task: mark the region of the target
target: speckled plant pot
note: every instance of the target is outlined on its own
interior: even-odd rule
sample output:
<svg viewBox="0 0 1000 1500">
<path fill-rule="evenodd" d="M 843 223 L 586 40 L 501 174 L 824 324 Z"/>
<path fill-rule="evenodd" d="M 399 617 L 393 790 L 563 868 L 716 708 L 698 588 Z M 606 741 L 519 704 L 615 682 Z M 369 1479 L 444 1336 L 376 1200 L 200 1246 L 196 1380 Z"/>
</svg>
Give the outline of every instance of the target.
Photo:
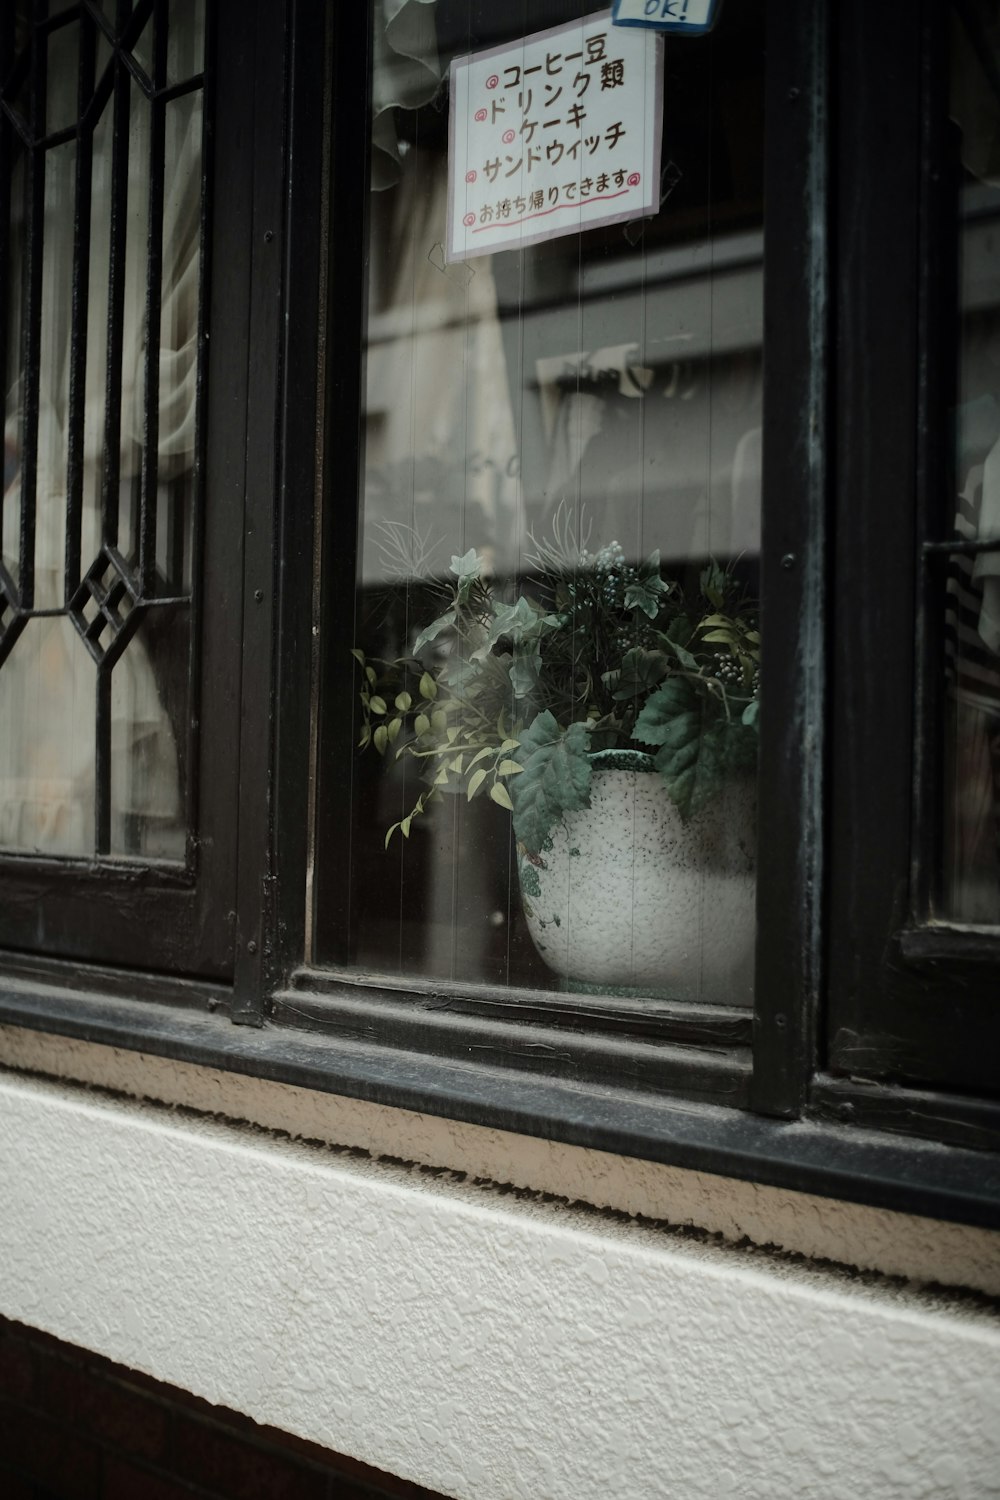
<svg viewBox="0 0 1000 1500">
<path fill-rule="evenodd" d="M 731 784 L 715 802 L 683 824 L 658 774 L 648 769 L 609 769 L 606 761 L 621 765 L 622 753 L 596 755 L 589 809 L 566 815 L 539 858 L 520 856 L 519 868 L 523 908 L 534 944 L 543 960 L 574 987 L 644 993 L 709 1003 L 748 1003 L 753 995 L 755 798 L 751 779 Z"/>
</svg>

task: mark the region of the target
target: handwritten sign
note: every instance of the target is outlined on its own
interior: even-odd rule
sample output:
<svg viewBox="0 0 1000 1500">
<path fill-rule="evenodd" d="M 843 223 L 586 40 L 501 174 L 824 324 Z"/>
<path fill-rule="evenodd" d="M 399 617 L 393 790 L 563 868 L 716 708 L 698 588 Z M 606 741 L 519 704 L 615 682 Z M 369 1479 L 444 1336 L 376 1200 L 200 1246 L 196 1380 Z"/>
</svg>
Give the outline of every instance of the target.
<svg viewBox="0 0 1000 1500">
<path fill-rule="evenodd" d="M 709 31 L 714 25 L 721 7 L 721 0 L 614 0 L 613 11 L 614 26 L 654 29 L 658 31 L 698 35 Z"/>
<path fill-rule="evenodd" d="M 615 30 L 606 11 L 502 46 L 452 61 L 450 99 L 448 260 L 455 261 L 655 213 L 660 203 L 660 148 L 662 125 L 662 40 L 648 31 Z"/>
</svg>

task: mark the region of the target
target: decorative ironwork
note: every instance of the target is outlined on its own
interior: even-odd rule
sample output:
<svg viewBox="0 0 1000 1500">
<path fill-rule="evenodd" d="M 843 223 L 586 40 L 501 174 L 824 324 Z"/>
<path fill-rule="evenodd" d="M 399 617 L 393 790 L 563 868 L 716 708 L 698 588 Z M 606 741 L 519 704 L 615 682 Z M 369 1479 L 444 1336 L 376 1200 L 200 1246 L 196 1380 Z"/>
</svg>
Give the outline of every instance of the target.
<svg viewBox="0 0 1000 1500">
<path fill-rule="evenodd" d="M 19 609 L 17 591 L 6 569 L 0 563 L 0 667 L 10 653 L 26 622 L 26 615 Z"/>
<path fill-rule="evenodd" d="M 103 549 L 84 577 L 69 603 L 69 615 L 97 664 L 112 663 L 121 655 L 135 631 L 148 604 L 141 601 L 138 590 L 117 550 L 109 547 Z"/>
<path fill-rule="evenodd" d="M 110 853 L 111 745 L 111 673 L 152 611 L 185 608 L 191 604 L 190 540 L 196 536 L 202 391 L 205 186 L 200 99 L 204 85 L 205 21 L 199 4 L 179 8 L 169 0 L 88 0 L 53 8 L 44 0 L 14 0 L 0 9 L 0 395 L 6 404 L 5 493 L 0 493 L 0 669 L 32 618 L 61 615 L 71 621 L 94 662 L 95 852 Z M 161 350 L 161 322 L 179 278 L 175 151 L 184 127 L 189 127 L 188 179 L 201 199 L 184 250 L 197 287 L 196 350 L 190 441 L 185 440 L 186 487 L 177 485 L 177 445 L 163 449 L 161 371 L 177 350 Z M 57 276 L 67 336 L 60 341 L 50 309 Z M 51 418 L 56 363 L 66 355 L 59 377 L 60 421 Z M 71 172 L 74 189 L 63 204 L 53 186 Z M 106 359 L 102 376 L 94 377 L 95 352 Z"/>
</svg>

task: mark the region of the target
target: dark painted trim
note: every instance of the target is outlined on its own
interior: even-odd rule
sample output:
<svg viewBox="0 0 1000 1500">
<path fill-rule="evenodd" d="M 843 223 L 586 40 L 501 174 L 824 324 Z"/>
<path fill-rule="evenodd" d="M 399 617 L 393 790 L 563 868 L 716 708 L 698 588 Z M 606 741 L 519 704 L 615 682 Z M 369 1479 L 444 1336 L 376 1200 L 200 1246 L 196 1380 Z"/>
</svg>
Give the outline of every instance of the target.
<svg viewBox="0 0 1000 1500">
<path fill-rule="evenodd" d="M 829 142 L 829 8 L 825 0 L 772 0 L 768 7 L 766 123 L 763 497 L 761 579 L 763 640 L 758 829 L 757 916 L 753 1108 L 785 1118 L 800 1114 L 816 1059 L 816 1038 L 822 981 L 823 807 L 826 742 L 825 730 L 827 441 L 829 365 L 828 166 Z"/>
<path fill-rule="evenodd" d="M 207 1066 L 249 1076 L 543 1138 L 782 1188 L 992 1228 L 1000 1227 L 1000 1158 L 973 1151 L 816 1121 L 783 1122 L 709 1104 L 669 1100 L 636 1090 L 616 1092 L 456 1059 L 443 1059 L 359 1040 L 331 1039 L 292 1029 L 233 1027 L 227 1020 L 173 1008 L 0 982 L 0 1022 Z"/>
</svg>

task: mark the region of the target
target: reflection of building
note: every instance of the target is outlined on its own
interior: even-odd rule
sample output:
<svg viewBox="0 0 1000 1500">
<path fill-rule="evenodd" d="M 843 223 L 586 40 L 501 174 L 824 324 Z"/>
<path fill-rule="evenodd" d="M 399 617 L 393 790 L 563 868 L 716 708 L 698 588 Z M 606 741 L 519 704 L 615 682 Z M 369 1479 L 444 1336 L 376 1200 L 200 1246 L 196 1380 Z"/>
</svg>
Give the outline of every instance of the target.
<svg viewBox="0 0 1000 1500">
<path fill-rule="evenodd" d="M 955 360 L 955 199 L 926 226 L 927 153 L 946 151 L 948 34 L 901 0 L 836 6 L 837 48 L 816 55 L 827 7 L 728 1 L 716 36 L 696 53 L 668 43 L 666 110 L 672 172 L 657 223 L 550 242 L 530 256 L 448 265 L 438 253 L 447 115 L 434 88 L 461 45 L 498 45 L 518 36 L 525 8 L 382 0 L 368 8 L 383 64 L 377 95 L 378 181 L 370 201 L 360 122 L 368 50 L 362 7 L 214 4 L 205 92 L 212 118 L 201 450 L 148 427 L 190 342 L 190 304 L 130 437 L 146 468 L 122 470 L 120 571 L 79 558 L 79 610 L 144 608 L 153 695 L 132 717 L 173 735 L 186 858 L 156 840 L 155 807 L 131 804 L 122 836 L 85 807 L 70 851 L 16 849 L 0 820 L 0 1314 L 164 1383 L 462 1500 L 983 1495 L 996 1485 L 996 930 L 942 919 L 940 811 L 951 773 L 937 732 L 947 722 L 943 582 L 922 587 L 924 538 L 953 559 L 951 448 L 934 444 L 956 408 L 984 469 L 996 390 L 995 169 L 988 151 L 964 161 L 984 214 L 968 232 L 962 360 Z M 756 1010 L 636 1004 L 516 982 L 507 825 L 462 808 L 456 844 L 389 858 L 372 829 L 399 785 L 354 757 L 355 543 L 371 597 L 387 586 L 394 650 L 411 645 L 420 587 L 433 587 L 457 543 L 488 548 L 498 577 L 520 568 L 529 529 L 578 502 L 632 557 L 659 546 L 679 569 L 707 555 L 764 557 L 765 716 Z M 239 1500 L 267 1489 L 250 1432 L 227 1449 L 229 1467 L 194 1469 L 186 1416 L 171 1406 L 173 1454 L 138 1436 L 135 1414 L 118 1434 L 80 1380 L 74 1411 L 88 1426 L 66 1440 L 65 1384 L 31 1387 L 0 1325 L 0 1490 L 153 1495 L 172 1460 L 174 1480 Z M 0 16 L 0 268 L 11 279 L 10 159 L 27 75 L 7 67 L 17 55 L 49 58 L 72 35 L 95 87 L 112 59 L 127 127 L 129 101 L 168 111 L 197 74 L 173 75 L 163 19 L 198 18 L 198 6 L 70 7 Z M 118 784 L 97 707 L 60 699 L 60 733 Z M 380 926 L 381 964 L 352 966 L 354 902 Z M 0 599 L 0 643 L 35 617 L 17 576 Z M 987 58 L 995 7 L 969 0 L 953 16 Z M 93 681 L 115 663 L 84 654 L 92 618 L 65 626 Z M 284 1493 L 325 1493 L 327 1475 L 283 1472 Z M 24 531 L 5 512 L 4 568 L 20 562 Z M 125 258 L 122 285 L 144 308 L 151 281 Z M 74 243 L 84 196 L 52 206 Z M 80 466 L 121 463 L 121 444 L 100 442 Z M 0 719 L 0 762 L 29 720 Z M 420 566 L 392 562 L 416 525 Z M 8 487 L 32 445 L 8 441 Z M 89 491 L 102 527 L 117 484 Z M 761 119 L 767 90 L 767 200 L 762 199 Z M 531 26 L 572 7 L 533 0 Z M 995 119 L 990 70 L 976 118 Z M 853 101 L 830 125 L 822 97 Z"/>
</svg>

